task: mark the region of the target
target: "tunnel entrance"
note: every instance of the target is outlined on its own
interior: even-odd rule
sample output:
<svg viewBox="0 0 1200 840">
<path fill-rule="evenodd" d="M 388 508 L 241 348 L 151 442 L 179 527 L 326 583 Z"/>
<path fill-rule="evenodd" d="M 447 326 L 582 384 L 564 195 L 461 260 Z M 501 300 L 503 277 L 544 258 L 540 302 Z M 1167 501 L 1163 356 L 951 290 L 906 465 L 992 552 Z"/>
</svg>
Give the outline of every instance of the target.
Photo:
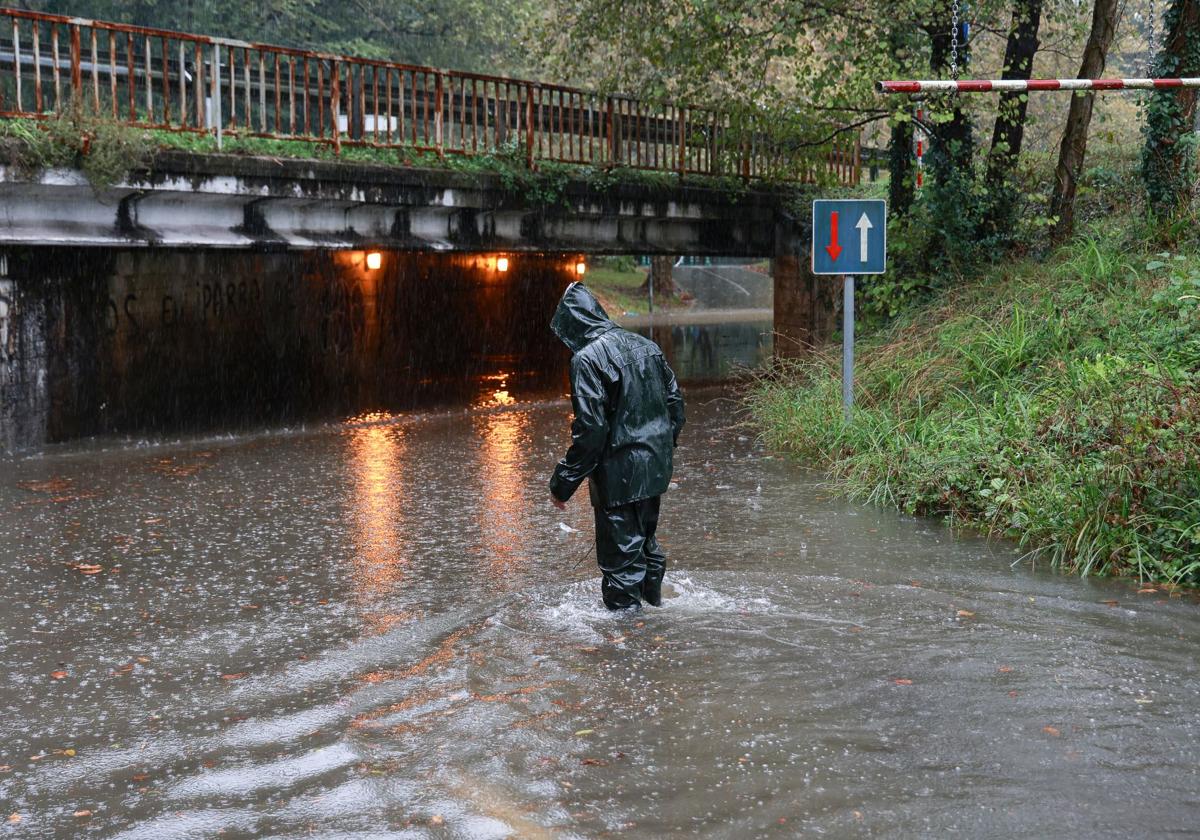
<svg viewBox="0 0 1200 840">
<path fill-rule="evenodd" d="M 576 256 L 412 253 L 349 251 L 258 253 L 210 250 L 25 249 L 8 255 L 0 371 L 5 449 L 94 435 L 234 429 L 495 399 L 541 391 L 564 392 L 568 354 L 547 327 L 560 294 L 575 275 Z"/>
</svg>

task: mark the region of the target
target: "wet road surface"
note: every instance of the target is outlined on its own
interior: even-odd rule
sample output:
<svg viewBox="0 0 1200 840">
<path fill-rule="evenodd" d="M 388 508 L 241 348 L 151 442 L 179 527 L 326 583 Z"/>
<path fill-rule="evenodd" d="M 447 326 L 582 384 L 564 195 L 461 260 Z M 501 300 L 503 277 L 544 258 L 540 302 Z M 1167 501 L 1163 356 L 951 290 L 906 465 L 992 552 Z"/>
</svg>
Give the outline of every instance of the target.
<svg viewBox="0 0 1200 840">
<path fill-rule="evenodd" d="M 366 417 L 315 429 L 148 445 L 82 444 L 0 463 L 0 662 L 0 835 L 16 837 L 512 837 L 697 836 L 721 838 L 814 836 L 1125 837 L 1193 834 L 1200 818 L 1198 765 L 1200 612 L 1190 596 L 1122 583 L 1059 578 L 1019 563 L 1011 547 L 951 535 L 942 525 L 830 500 L 815 476 L 765 453 L 735 423 L 734 403 L 715 391 L 693 392 L 674 490 L 665 498 L 661 537 L 670 555 L 666 605 L 629 618 L 606 614 L 598 598 L 585 493 L 562 515 L 545 502 L 545 480 L 566 439 L 571 409 L 561 398 L 515 402 L 499 380 L 474 409 Z"/>
</svg>

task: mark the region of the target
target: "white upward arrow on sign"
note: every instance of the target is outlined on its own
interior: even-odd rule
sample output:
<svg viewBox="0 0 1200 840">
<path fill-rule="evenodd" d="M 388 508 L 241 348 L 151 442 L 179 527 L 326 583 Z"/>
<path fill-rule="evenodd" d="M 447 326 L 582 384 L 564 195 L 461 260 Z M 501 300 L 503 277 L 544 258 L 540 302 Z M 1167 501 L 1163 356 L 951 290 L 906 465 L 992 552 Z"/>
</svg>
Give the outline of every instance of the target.
<svg viewBox="0 0 1200 840">
<path fill-rule="evenodd" d="M 868 260 L 868 233 L 873 227 L 865 211 L 856 225 L 860 233 L 860 262 L 866 263 Z"/>
</svg>

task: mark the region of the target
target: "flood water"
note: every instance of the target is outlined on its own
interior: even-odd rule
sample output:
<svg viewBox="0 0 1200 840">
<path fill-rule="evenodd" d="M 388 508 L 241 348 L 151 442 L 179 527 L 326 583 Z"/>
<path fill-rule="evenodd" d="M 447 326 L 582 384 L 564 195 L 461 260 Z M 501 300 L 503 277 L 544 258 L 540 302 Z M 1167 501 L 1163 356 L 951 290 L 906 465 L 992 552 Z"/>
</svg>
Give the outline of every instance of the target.
<svg viewBox="0 0 1200 840">
<path fill-rule="evenodd" d="M 524 394 L 502 375 L 483 379 L 471 407 L 362 417 L 316 428 L 141 445 L 94 441 L 0 463 L 0 662 L 0 832 L 13 837 L 240 837 L 551 838 L 689 835 L 718 838 L 819 836 L 1122 837 L 1194 833 L 1199 815 L 1198 740 L 1200 611 L 1188 596 L 1054 576 L 1020 563 L 1011 547 L 950 534 L 943 525 L 832 500 L 816 476 L 765 452 L 742 427 L 727 391 L 691 389 L 674 490 L 664 500 L 661 538 L 670 555 L 665 606 L 634 617 L 608 615 L 599 602 L 585 493 L 563 515 L 546 503 L 546 479 L 566 440 L 571 407 L 559 394 Z"/>
</svg>

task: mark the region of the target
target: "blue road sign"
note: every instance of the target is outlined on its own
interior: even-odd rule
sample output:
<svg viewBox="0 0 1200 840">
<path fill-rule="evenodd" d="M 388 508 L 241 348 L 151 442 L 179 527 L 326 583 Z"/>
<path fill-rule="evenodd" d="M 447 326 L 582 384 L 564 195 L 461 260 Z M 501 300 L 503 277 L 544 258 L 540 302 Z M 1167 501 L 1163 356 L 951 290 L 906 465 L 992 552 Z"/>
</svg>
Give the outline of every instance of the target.
<svg viewBox="0 0 1200 840">
<path fill-rule="evenodd" d="M 814 200 L 813 208 L 812 272 L 817 275 L 863 275 L 884 273 L 886 266 L 886 208 L 884 200 Z"/>
</svg>

